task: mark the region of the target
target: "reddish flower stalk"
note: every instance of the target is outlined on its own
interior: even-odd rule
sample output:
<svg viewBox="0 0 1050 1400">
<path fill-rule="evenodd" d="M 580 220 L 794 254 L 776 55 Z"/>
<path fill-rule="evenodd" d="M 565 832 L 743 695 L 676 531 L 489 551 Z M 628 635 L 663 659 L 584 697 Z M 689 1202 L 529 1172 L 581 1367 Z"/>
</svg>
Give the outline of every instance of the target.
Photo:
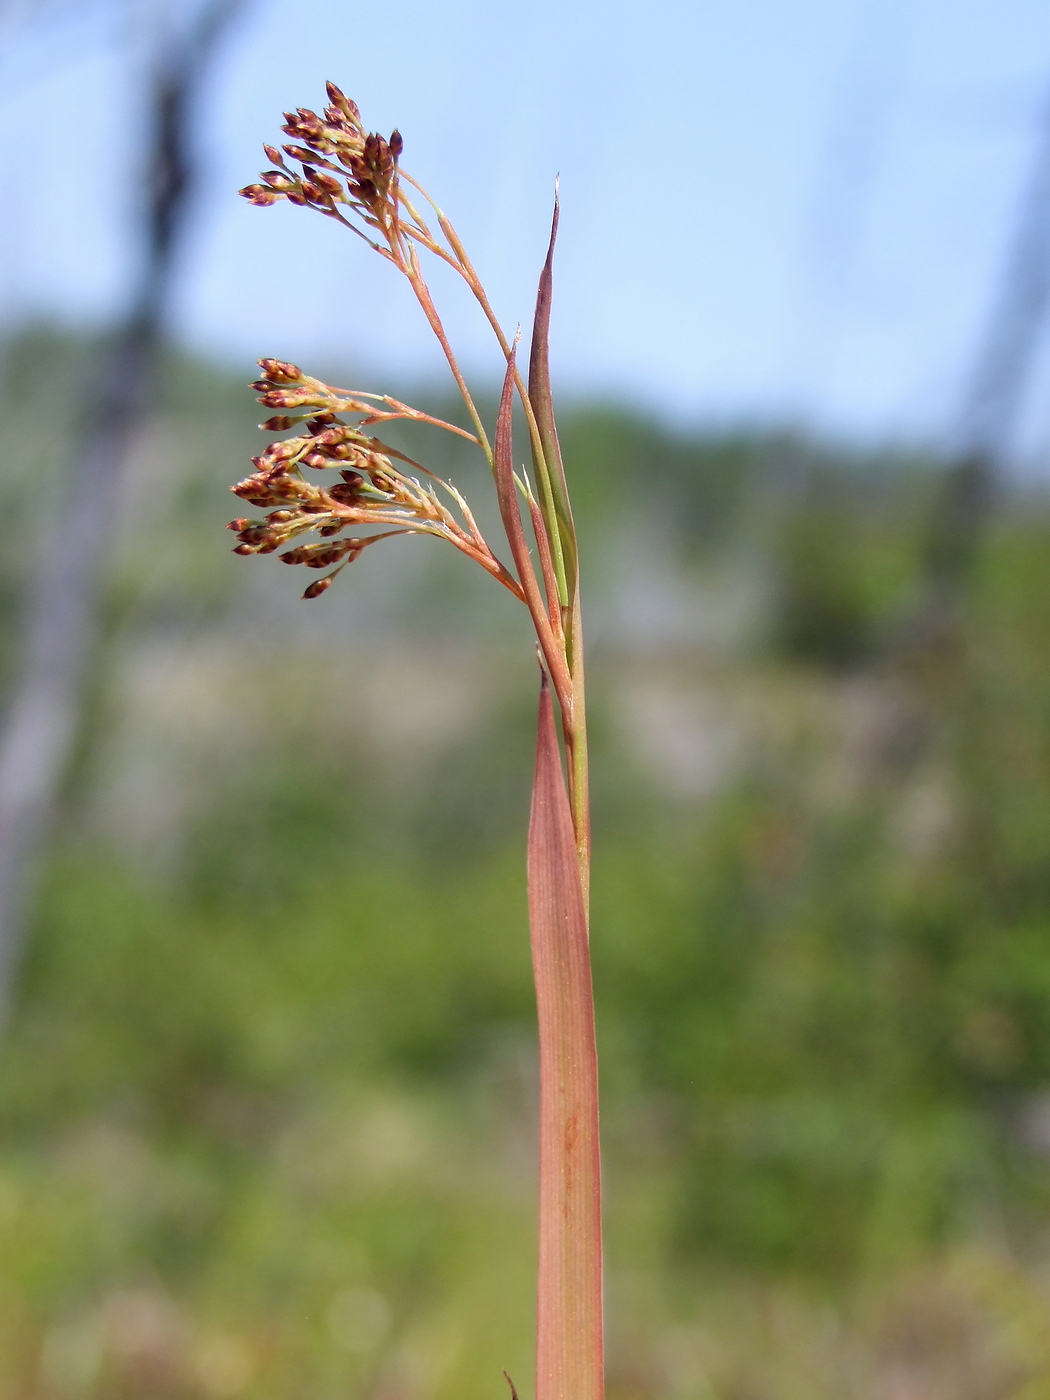
<svg viewBox="0 0 1050 1400">
<path fill-rule="evenodd" d="M 537 296 L 527 386 L 517 366 L 517 338 L 505 334 L 455 230 L 422 186 L 400 169 L 402 138 L 366 132 L 356 105 L 331 83 L 323 117 L 305 108 L 286 114 L 284 130 L 296 144 L 264 148 L 274 167 L 240 193 L 258 206 L 284 199 L 313 208 L 347 226 L 406 277 L 439 343 L 474 427 L 470 433 L 387 396 L 334 388 L 279 360 L 261 360 L 263 376 L 255 385 L 265 406 L 282 411 L 262 425 L 275 433 L 296 429 L 253 459 L 254 473 L 232 488 L 237 496 L 269 512 L 263 520 L 234 519 L 238 554 L 271 553 L 309 531 L 319 539 L 282 551 L 283 562 L 331 570 L 308 587 L 303 597 L 317 598 L 368 546 L 395 535 L 422 534 L 444 539 L 483 567 L 528 608 L 543 661 L 535 778 L 528 841 L 529 910 L 540 1041 L 540 1198 L 536 1400 L 601 1400 L 603 1393 L 602 1270 L 597 1072 L 587 917 L 590 856 L 586 732 L 577 543 L 552 404 L 548 344 L 557 207 Z M 490 463 L 513 572 L 485 542 L 461 493 L 369 431 L 397 419 L 423 422 L 473 441 Z M 456 359 L 423 273 L 420 250 L 448 264 L 464 279 L 492 328 L 506 363 L 502 397 L 492 442 Z M 528 426 L 536 491 L 514 462 L 511 419 L 516 395 Z M 325 486 L 305 473 L 335 468 L 340 480 Z M 409 189 L 433 212 L 436 234 L 413 203 Z M 550 688 L 557 697 L 566 768 L 559 748 Z"/>
</svg>

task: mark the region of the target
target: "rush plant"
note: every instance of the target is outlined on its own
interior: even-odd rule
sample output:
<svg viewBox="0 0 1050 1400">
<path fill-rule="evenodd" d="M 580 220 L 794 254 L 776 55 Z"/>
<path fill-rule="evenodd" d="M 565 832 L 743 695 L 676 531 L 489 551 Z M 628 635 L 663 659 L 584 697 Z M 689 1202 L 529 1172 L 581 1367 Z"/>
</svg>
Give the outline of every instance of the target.
<svg viewBox="0 0 1050 1400">
<path fill-rule="evenodd" d="M 348 564 L 379 541 L 408 533 L 444 540 L 480 565 L 528 609 L 541 657 L 538 735 L 527 857 L 531 944 L 538 1012 L 540 1061 L 539 1245 L 536 1400 L 600 1400 L 603 1393 L 602 1274 L 597 1070 L 588 933 L 590 842 L 583 657 L 577 543 L 552 403 L 548 349 L 553 259 L 558 220 L 557 197 L 547 257 L 540 276 L 526 380 L 517 363 L 518 337 L 504 331 L 455 229 L 425 189 L 401 167 L 402 137 L 368 133 L 356 105 L 331 83 L 323 116 L 305 108 L 284 115 L 289 145 L 264 147 L 273 168 L 240 192 L 256 206 L 287 200 L 342 223 L 406 278 L 445 356 L 473 430 L 443 421 L 387 395 L 335 388 L 278 359 L 260 360 L 263 376 L 254 386 L 272 415 L 262 427 L 281 436 L 253 461 L 254 472 L 232 490 L 266 516 L 232 520 L 239 555 L 279 553 L 285 563 L 326 571 L 306 588 L 304 598 L 318 598 Z M 463 279 L 491 327 L 506 365 L 498 413 L 491 439 L 450 344 L 423 272 L 427 256 L 443 262 Z M 510 563 L 505 564 L 483 537 L 461 492 L 377 436 L 385 424 L 408 420 L 464 437 L 483 453 L 491 470 Z M 532 474 L 515 461 L 511 427 L 515 400 L 520 401 L 529 434 Z"/>
</svg>

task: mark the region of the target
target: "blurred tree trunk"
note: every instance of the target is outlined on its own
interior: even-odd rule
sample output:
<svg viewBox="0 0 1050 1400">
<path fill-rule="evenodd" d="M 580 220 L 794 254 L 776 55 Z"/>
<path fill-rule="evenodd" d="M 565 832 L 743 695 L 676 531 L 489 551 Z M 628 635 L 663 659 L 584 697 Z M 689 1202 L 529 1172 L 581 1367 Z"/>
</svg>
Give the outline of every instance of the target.
<svg viewBox="0 0 1050 1400">
<path fill-rule="evenodd" d="M 23 656 L 0 734 L 0 1027 L 10 1009 L 37 862 L 49 828 L 67 761 L 77 734 L 86 669 L 99 628 L 100 603 L 125 464 L 151 402 L 162 343 L 164 316 L 188 209 L 194 176 L 190 137 L 194 105 L 203 68 L 243 0 L 209 0 L 186 36 L 158 58 L 150 87 L 151 133 L 142 217 L 144 247 L 140 279 L 127 317 L 103 350 L 91 381 L 62 501 L 31 581 L 23 634 Z"/>
<path fill-rule="evenodd" d="M 994 510 L 998 477 L 1013 437 L 1050 302 L 1050 94 L 1043 110 L 1034 162 L 998 290 L 965 393 L 955 438 L 954 458 L 935 501 L 924 546 L 920 599 L 895 642 L 896 660 L 901 661 L 920 649 L 941 656 L 947 665 L 958 650 L 972 578 L 986 526 Z"/>
<path fill-rule="evenodd" d="M 966 620 L 982 545 L 995 510 L 999 479 L 1012 441 L 1050 303 L 1050 93 L 1042 114 L 1032 170 L 1024 193 L 1015 230 L 961 406 L 950 465 L 935 496 L 922 545 L 917 594 L 913 604 L 872 657 L 874 673 L 893 682 L 886 725 L 881 741 L 871 750 L 876 769 L 893 780 L 904 781 L 920 767 L 941 732 L 945 706 L 961 691 L 966 663 Z"/>
</svg>

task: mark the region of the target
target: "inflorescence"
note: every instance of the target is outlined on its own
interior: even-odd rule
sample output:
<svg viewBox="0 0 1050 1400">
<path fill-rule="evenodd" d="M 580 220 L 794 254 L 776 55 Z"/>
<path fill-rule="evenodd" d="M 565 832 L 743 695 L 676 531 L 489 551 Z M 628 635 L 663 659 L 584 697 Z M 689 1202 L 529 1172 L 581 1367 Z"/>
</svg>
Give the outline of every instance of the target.
<svg viewBox="0 0 1050 1400">
<path fill-rule="evenodd" d="M 305 589 L 304 598 L 316 598 L 327 589 L 338 572 L 376 541 L 409 532 L 443 537 L 482 566 L 520 598 L 520 587 L 486 544 L 462 495 L 453 487 L 363 429 L 383 420 L 414 419 L 433 423 L 458 433 L 462 431 L 387 397 L 361 395 L 332 387 L 303 373 L 297 366 L 273 358 L 259 361 L 264 376 L 253 385 L 265 407 L 286 410 L 261 425 L 274 433 L 305 424 L 306 432 L 272 442 L 253 462 L 254 472 L 231 489 L 250 505 L 270 510 L 263 520 L 236 518 L 227 527 L 238 534 L 237 555 L 269 554 L 309 531 L 321 538 L 283 551 L 283 562 L 321 569 L 338 566 Z M 339 480 L 329 485 L 309 479 L 303 469 L 338 471 Z M 353 527 L 391 527 L 378 534 L 346 536 L 344 530 Z M 438 496 L 437 486 L 451 497 L 462 518 L 462 524 Z M 409 465 L 431 479 L 423 483 L 403 472 L 396 462 Z M 344 421 L 343 414 L 358 415 L 357 423 Z"/>
<path fill-rule="evenodd" d="M 483 428 L 468 398 L 476 430 L 473 434 L 385 396 L 339 390 L 303 373 L 297 366 L 273 358 L 259 361 L 264 376 L 253 385 L 265 407 L 282 411 L 261 425 L 274 433 L 305 425 L 305 433 L 271 443 L 253 462 L 256 471 L 231 489 L 252 505 L 272 508 L 264 520 L 236 519 L 229 526 L 238 536 L 237 554 L 269 554 L 303 533 L 314 531 L 320 539 L 284 551 L 280 557 L 288 563 L 335 570 L 307 587 L 304 598 L 316 598 L 328 588 L 336 574 L 371 544 L 395 534 L 418 533 L 442 537 L 475 560 L 524 602 L 521 585 L 489 549 L 459 491 L 365 430 L 379 423 L 399 419 L 426 422 L 466 438 L 491 456 Z M 285 114 L 284 132 L 294 139 L 290 145 L 263 148 L 275 167 L 239 192 L 255 205 L 270 205 L 282 199 L 311 207 L 348 226 L 407 275 L 429 314 L 433 308 L 416 259 L 415 245 L 425 246 L 469 277 L 473 275 L 453 236 L 452 250 L 440 244 L 402 191 L 401 179 L 421 189 L 398 169 L 403 142 L 396 130 L 388 139 L 365 131 L 357 106 L 330 82 L 327 87 L 330 102 L 322 118 L 308 108 Z M 329 487 L 304 476 L 304 469 L 337 469 L 341 480 Z M 352 527 L 389 527 L 381 533 L 348 536 L 342 532 Z M 460 519 L 440 500 L 437 487 L 451 498 Z M 423 474 L 427 482 L 405 474 L 398 462 Z M 435 212 L 447 238 L 452 234 L 439 210 Z M 430 324 L 440 327 L 434 312 Z"/>
<path fill-rule="evenodd" d="M 284 132 L 304 145 L 288 144 L 279 149 L 268 145 L 263 149 L 276 168 L 262 173 L 262 183 L 248 186 L 240 192 L 254 204 L 266 206 L 284 198 L 297 205 L 310 205 L 338 218 L 337 204 L 349 205 L 375 228 L 384 228 L 397 182 L 397 161 L 404 143 L 397 130 L 387 139 L 364 130 L 357 105 L 331 83 L 326 84 L 330 102 L 322 118 L 309 109 L 299 108 L 296 113 L 285 113 Z M 289 160 L 302 168 L 297 174 L 289 165 Z"/>
</svg>

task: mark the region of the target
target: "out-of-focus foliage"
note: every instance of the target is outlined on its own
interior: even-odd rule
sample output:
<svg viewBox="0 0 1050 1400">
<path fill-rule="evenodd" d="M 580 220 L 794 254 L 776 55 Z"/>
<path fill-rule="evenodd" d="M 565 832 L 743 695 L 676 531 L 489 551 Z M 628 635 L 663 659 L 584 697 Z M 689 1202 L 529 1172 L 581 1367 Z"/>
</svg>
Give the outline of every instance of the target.
<svg viewBox="0 0 1050 1400">
<path fill-rule="evenodd" d="M 414 541 L 377 549 L 311 605 L 279 563 L 230 557 L 226 486 L 257 442 L 248 393 L 200 365 L 172 361 L 165 402 L 134 463 L 86 733 L 46 872 L 17 1016 L 0 1060 L 0 1397 L 479 1397 L 499 1393 L 502 1366 L 528 1391 L 533 1258 L 534 1054 L 522 863 L 536 680 L 525 629 L 511 602 L 449 552 Z M 1050 502 L 1005 501 L 984 548 L 963 646 L 943 675 L 884 666 L 877 657 L 915 596 L 923 526 L 936 495 L 937 464 L 848 454 L 769 437 L 678 437 L 614 411 L 569 413 L 564 436 L 588 567 L 596 811 L 594 938 L 607 1148 L 612 1397 L 1043 1400 L 1050 1394 L 1046 1280 L 1050 1146 Z M 10 534 L 1 569 L 9 675 L 11 615 L 65 451 L 61 405 L 83 348 L 43 334 L 9 352 L 2 497 Z M 474 500 L 485 478 L 456 462 Z"/>
</svg>

